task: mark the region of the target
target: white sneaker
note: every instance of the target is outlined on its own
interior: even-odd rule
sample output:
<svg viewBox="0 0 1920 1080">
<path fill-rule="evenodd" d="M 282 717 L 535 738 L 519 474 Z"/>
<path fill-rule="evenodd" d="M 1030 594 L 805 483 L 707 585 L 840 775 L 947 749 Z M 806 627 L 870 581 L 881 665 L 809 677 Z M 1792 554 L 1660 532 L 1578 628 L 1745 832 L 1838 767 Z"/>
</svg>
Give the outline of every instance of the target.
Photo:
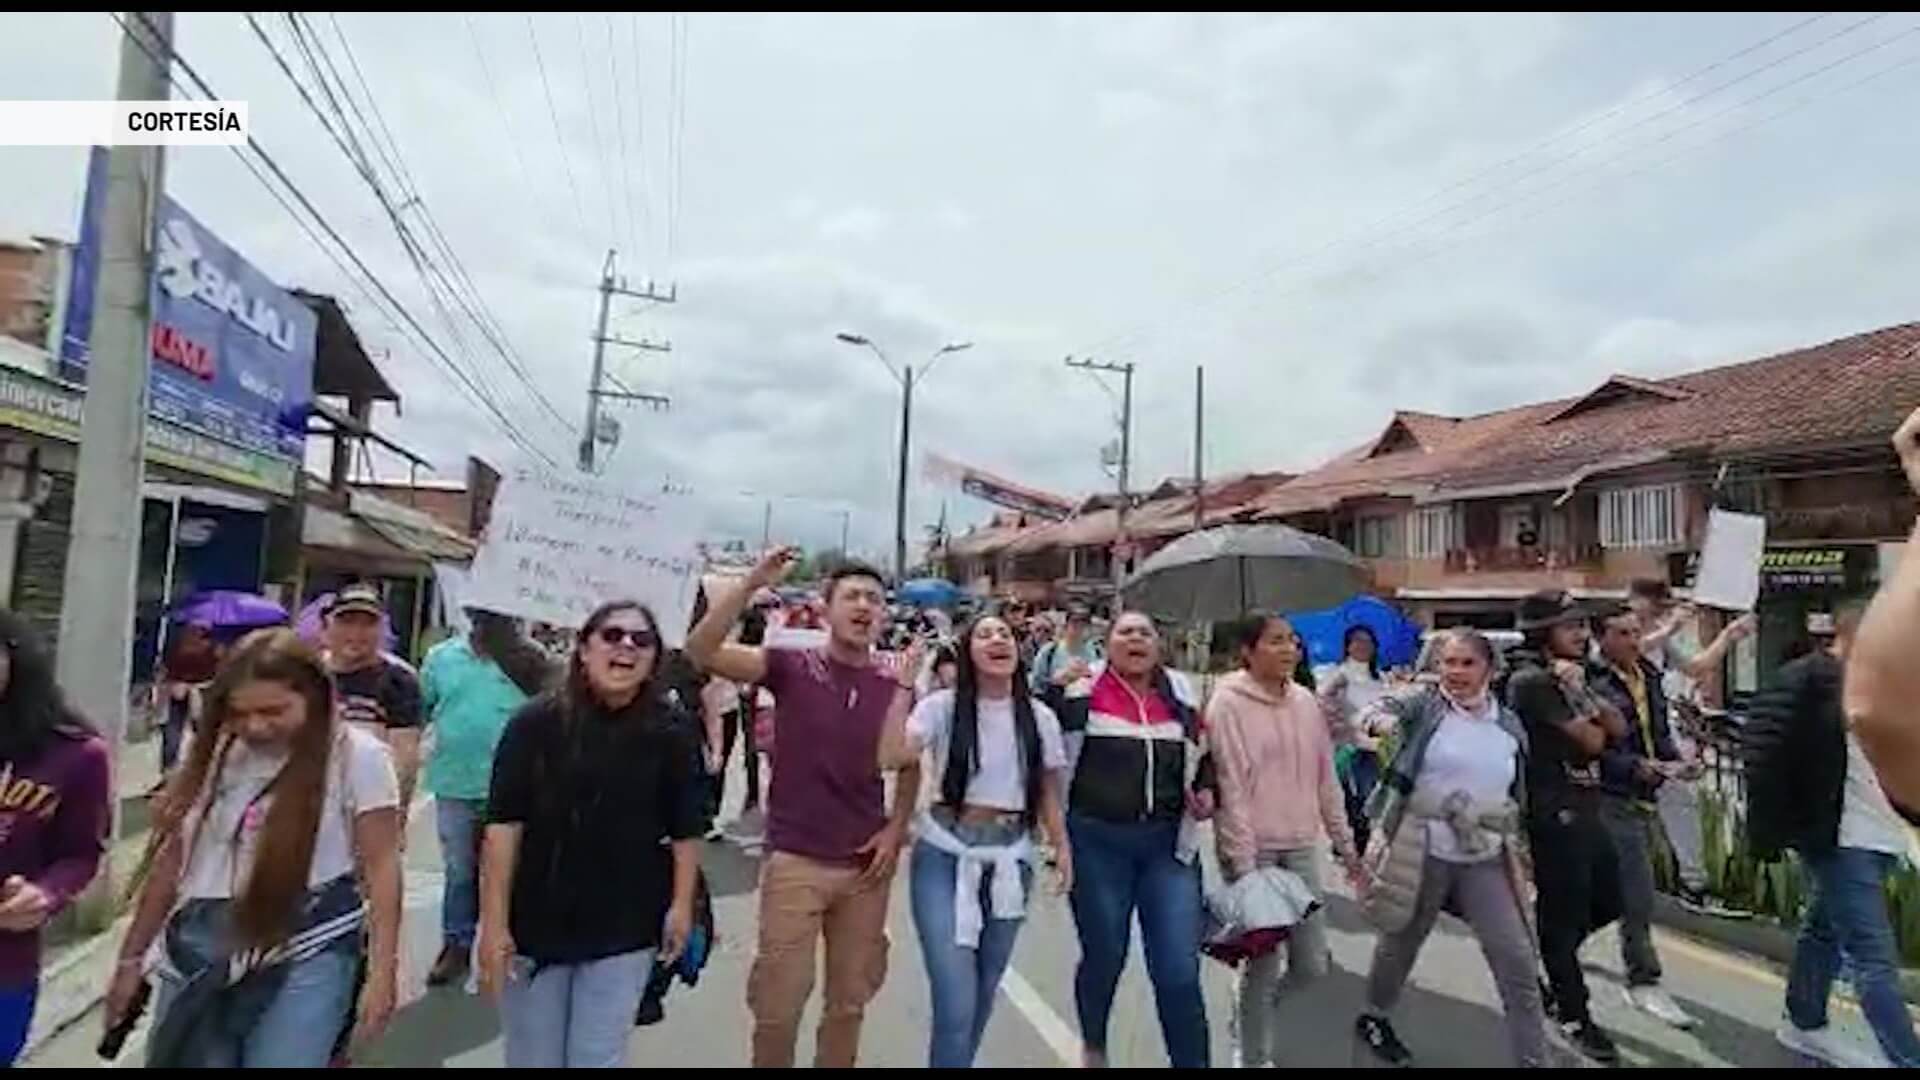
<svg viewBox="0 0 1920 1080">
<path fill-rule="evenodd" d="M 1845 1037 L 1831 1026 L 1808 1030 L 1799 1028 L 1789 1019 L 1783 1019 L 1775 1034 L 1776 1039 L 1782 1046 L 1795 1053 L 1840 1068 L 1892 1068 L 1877 1043 L 1861 1043 Z"/>
<path fill-rule="evenodd" d="M 1626 995 L 1628 1003 L 1633 1007 L 1675 1028 L 1684 1030 L 1697 1026 L 1697 1020 L 1685 1011 L 1658 986 L 1627 988 Z"/>
</svg>

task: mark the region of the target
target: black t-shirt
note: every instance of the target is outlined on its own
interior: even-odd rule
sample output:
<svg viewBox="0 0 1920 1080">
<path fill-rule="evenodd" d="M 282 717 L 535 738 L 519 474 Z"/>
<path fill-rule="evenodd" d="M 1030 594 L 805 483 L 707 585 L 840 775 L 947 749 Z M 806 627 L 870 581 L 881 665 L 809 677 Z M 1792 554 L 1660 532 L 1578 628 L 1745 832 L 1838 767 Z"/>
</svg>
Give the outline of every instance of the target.
<svg viewBox="0 0 1920 1080">
<path fill-rule="evenodd" d="M 422 692 L 418 677 L 409 666 L 383 657 L 370 666 L 348 672 L 335 672 L 334 677 L 341 718 L 346 721 L 385 728 L 419 728 L 423 722 Z"/>
<path fill-rule="evenodd" d="M 1507 686 L 1508 705 L 1521 718 L 1528 736 L 1527 781 L 1530 804 L 1549 807 L 1573 792 L 1595 789 L 1599 783 L 1599 758 L 1588 754 L 1564 732 L 1563 725 L 1577 716 L 1556 678 L 1537 659 L 1521 659 Z"/>
<path fill-rule="evenodd" d="M 495 754 L 488 805 L 490 823 L 523 825 L 511 895 L 510 930 L 518 953 L 540 963 L 581 963 L 657 946 L 672 887 L 672 862 L 662 841 L 694 839 L 705 831 L 695 779 L 697 745 L 661 702 L 639 703 L 613 715 L 595 708 L 569 720 L 560 699 L 550 694 L 527 704 L 510 720 Z"/>
</svg>

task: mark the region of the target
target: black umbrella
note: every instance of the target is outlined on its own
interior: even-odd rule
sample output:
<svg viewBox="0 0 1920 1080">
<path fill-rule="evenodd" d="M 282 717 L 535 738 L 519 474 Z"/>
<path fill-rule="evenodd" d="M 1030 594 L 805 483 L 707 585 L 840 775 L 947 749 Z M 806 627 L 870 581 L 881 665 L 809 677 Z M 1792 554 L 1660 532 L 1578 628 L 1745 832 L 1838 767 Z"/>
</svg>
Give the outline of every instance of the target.
<svg viewBox="0 0 1920 1080">
<path fill-rule="evenodd" d="M 1124 585 L 1123 595 L 1128 607 L 1183 624 L 1233 619 L 1257 608 L 1273 610 L 1317 610 L 1337 606 L 1365 590 L 1369 577 L 1367 566 L 1344 547 L 1324 537 L 1276 524 L 1219 526 L 1184 535 L 1148 557 Z"/>
</svg>

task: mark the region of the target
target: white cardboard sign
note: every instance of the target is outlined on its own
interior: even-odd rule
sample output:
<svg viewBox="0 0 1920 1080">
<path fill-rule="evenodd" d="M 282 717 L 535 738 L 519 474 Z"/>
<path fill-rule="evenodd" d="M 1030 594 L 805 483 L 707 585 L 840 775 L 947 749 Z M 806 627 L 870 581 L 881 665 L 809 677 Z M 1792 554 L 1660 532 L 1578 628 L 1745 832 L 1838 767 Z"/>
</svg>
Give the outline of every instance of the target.
<svg viewBox="0 0 1920 1080">
<path fill-rule="evenodd" d="M 1710 512 L 1699 564 L 1691 599 L 1695 604 L 1739 612 L 1752 611 L 1758 599 L 1762 561 L 1766 539 L 1765 517 L 1715 509 Z"/>
<path fill-rule="evenodd" d="M 665 641 L 676 645 L 684 639 L 701 569 L 691 502 L 686 497 L 624 488 L 606 478 L 554 472 L 534 465 L 521 465 L 503 480 L 484 540 L 470 567 L 464 601 L 473 606 L 569 628 L 580 626 L 595 608 L 612 599 L 634 599 L 652 608 Z"/>
</svg>

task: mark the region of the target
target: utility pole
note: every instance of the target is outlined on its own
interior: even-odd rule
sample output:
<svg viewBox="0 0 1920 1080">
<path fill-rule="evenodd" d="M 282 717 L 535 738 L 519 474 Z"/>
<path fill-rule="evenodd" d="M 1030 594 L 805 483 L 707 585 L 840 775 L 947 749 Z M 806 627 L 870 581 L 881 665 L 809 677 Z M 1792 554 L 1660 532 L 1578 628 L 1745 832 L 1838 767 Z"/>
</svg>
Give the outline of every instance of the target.
<svg viewBox="0 0 1920 1080">
<path fill-rule="evenodd" d="M 163 187 L 164 153 L 160 146 L 114 146 L 107 150 L 106 188 L 100 218 L 97 296 L 89 332 L 90 356 L 57 652 L 56 677 L 77 710 L 99 727 L 109 740 L 112 777 L 117 783 L 125 736 L 138 563 L 148 399 L 150 243 L 153 207 Z M 173 12 L 134 12 L 123 26 L 116 93 L 120 101 L 168 100 Z M 102 928 L 111 921 L 117 886 L 107 859 L 82 903 L 79 918 L 89 928 Z M 113 799 L 109 850 L 120 829 L 119 799 Z"/>
<path fill-rule="evenodd" d="M 1195 423 L 1193 456 L 1194 528 L 1197 532 L 1204 527 L 1205 514 L 1204 495 L 1204 366 L 1199 364 L 1196 368 L 1195 399 Z"/>
<path fill-rule="evenodd" d="M 1118 464 L 1118 494 L 1117 523 L 1112 565 L 1114 584 L 1114 611 L 1117 616 L 1123 606 L 1122 589 L 1125 578 L 1125 555 L 1131 548 L 1127 530 L 1130 507 L 1129 478 L 1131 447 L 1130 443 L 1132 388 L 1135 366 L 1132 362 L 1118 363 L 1076 359 L 1070 356 L 1064 361 L 1068 367 L 1093 372 L 1119 373 L 1123 378 L 1123 392 L 1120 418 L 1120 458 Z"/>
<path fill-rule="evenodd" d="M 907 570 L 906 510 L 907 478 L 911 432 L 912 404 L 915 374 L 912 364 L 903 367 L 902 409 L 898 457 L 895 516 L 895 534 L 894 583 L 896 587 L 905 582 Z"/>
<path fill-rule="evenodd" d="M 609 335 L 606 329 L 612 296 L 621 295 L 656 303 L 674 303 L 677 299 L 677 285 L 662 294 L 648 281 L 641 290 L 627 289 L 624 278 L 615 279 L 616 251 L 608 250 L 599 287 L 600 299 L 594 342 L 594 354 L 587 396 L 586 418 L 579 449 L 579 467 L 584 472 L 594 472 L 602 399 L 638 402 L 658 409 L 670 406 L 670 399 L 661 395 L 604 389 L 605 376 L 604 355 L 606 345 L 617 345 L 651 352 L 671 352 L 671 343 L 644 338 L 630 339 Z"/>
<path fill-rule="evenodd" d="M 850 526 L 850 511 L 843 509 L 840 513 L 842 525 L 839 550 L 843 563 L 848 557 L 848 549 Z"/>
<path fill-rule="evenodd" d="M 771 541 L 772 501 L 769 499 L 764 502 L 763 521 L 763 530 L 761 548 L 763 553 L 771 548 Z"/>
</svg>

